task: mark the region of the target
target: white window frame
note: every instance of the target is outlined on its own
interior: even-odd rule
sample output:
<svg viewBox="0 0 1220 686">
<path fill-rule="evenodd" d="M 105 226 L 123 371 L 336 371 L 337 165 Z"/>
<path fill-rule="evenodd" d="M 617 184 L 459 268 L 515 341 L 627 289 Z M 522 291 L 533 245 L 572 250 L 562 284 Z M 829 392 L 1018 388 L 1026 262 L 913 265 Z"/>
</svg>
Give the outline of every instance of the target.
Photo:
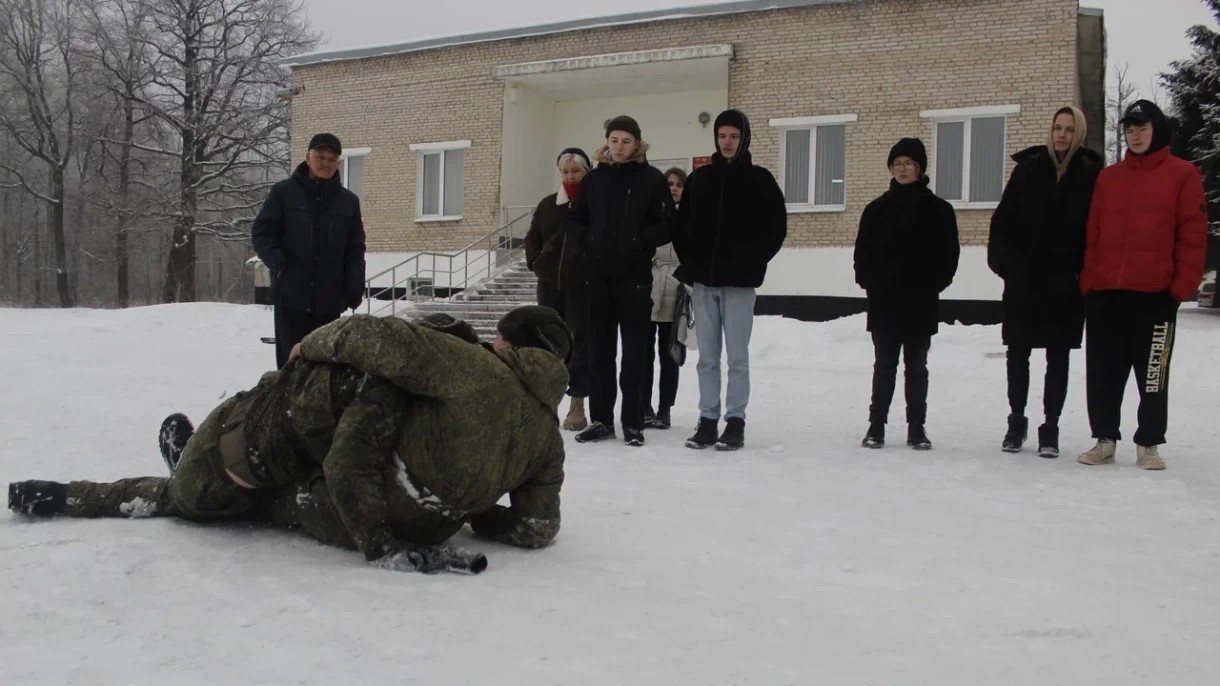
<svg viewBox="0 0 1220 686">
<path fill-rule="evenodd" d="M 452 150 L 465 150 L 470 148 L 472 144 L 470 140 L 459 140 L 443 142 L 411 144 L 408 148 L 417 155 L 416 223 L 423 223 L 453 221 L 459 221 L 463 218 L 461 214 L 451 215 L 444 215 L 445 177 L 445 152 Z M 423 215 L 424 201 L 424 161 L 427 154 L 440 154 L 440 189 L 440 206 L 441 215 Z M 466 161 L 465 155 L 463 160 L 464 170 L 462 182 L 464 193 Z"/>
<path fill-rule="evenodd" d="M 341 154 L 340 161 L 340 180 L 343 187 L 350 190 L 349 183 L 349 170 L 345 160 L 356 157 L 366 157 L 372 152 L 372 148 L 368 147 L 363 147 L 344 150 Z M 364 173 L 367 180 L 367 166 Z M 362 193 L 366 190 L 362 186 Z M 361 197 L 362 205 L 364 198 Z"/>
<path fill-rule="evenodd" d="M 844 184 L 844 204 L 822 205 L 814 204 L 816 179 L 817 129 L 822 126 L 843 126 L 858 122 L 858 114 L 842 114 L 835 115 L 769 119 L 769 127 L 780 129 L 779 152 L 779 181 L 781 188 L 787 197 L 786 158 L 786 139 L 789 131 L 802 130 L 810 130 L 810 167 L 808 196 L 811 202 L 805 203 L 787 203 L 787 212 L 792 213 L 829 213 L 846 211 L 846 177 L 840 182 Z M 846 175 L 846 154 L 847 140 L 845 135 L 845 177 Z"/>
<path fill-rule="evenodd" d="M 924 110 L 919 113 L 920 118 L 930 120 L 932 130 L 929 169 L 925 171 L 931 180 L 933 190 L 937 188 L 935 173 L 937 166 L 936 156 L 939 149 L 938 134 L 939 124 L 952 123 L 963 123 L 963 146 L 962 193 L 967 196 L 967 200 L 947 200 L 953 208 L 967 210 L 995 210 L 999 205 L 998 201 L 973 202 L 968 199 L 971 179 L 971 148 L 972 120 L 979 118 L 1005 117 L 1002 162 L 1007 166 L 1007 141 L 1011 117 L 1020 113 L 1022 107 L 1018 104 L 934 110 Z"/>
</svg>

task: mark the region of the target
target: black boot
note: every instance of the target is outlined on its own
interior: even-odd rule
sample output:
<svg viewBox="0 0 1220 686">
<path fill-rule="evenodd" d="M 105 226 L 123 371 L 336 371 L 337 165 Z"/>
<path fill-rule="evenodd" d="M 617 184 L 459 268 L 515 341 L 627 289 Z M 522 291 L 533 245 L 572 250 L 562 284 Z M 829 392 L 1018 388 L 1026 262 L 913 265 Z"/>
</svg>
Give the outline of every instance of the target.
<svg viewBox="0 0 1220 686">
<path fill-rule="evenodd" d="M 907 445 L 916 450 L 932 450 L 932 444 L 927 435 L 923 424 L 909 424 L 908 431 Z"/>
<path fill-rule="evenodd" d="M 880 422 L 872 422 L 869 426 L 868 430 L 861 444 L 862 447 L 872 449 L 879 449 L 885 446 L 885 424 Z"/>
<path fill-rule="evenodd" d="M 66 513 L 67 494 L 67 485 L 62 483 L 38 480 L 9 483 L 8 506 L 11 511 L 29 515 L 49 516 Z"/>
<path fill-rule="evenodd" d="M 716 449 L 722 451 L 731 451 L 741 449 L 744 445 L 744 419 L 736 417 L 726 418 L 726 427 L 724 431 L 720 436 L 716 444 Z"/>
<path fill-rule="evenodd" d="M 608 426 L 600 422 L 593 422 L 589 427 L 575 436 L 575 440 L 582 443 L 589 442 L 594 442 L 615 437 L 615 432 L 612 424 Z"/>
<path fill-rule="evenodd" d="M 167 417 L 163 422 L 158 434 L 158 445 L 164 460 L 171 474 L 175 472 L 185 446 L 193 434 L 194 428 L 188 417 L 180 413 L 175 413 Z"/>
<path fill-rule="evenodd" d="M 1059 427 L 1055 424 L 1044 424 L 1038 428 L 1038 456 L 1046 458 L 1055 458 L 1059 457 Z"/>
<path fill-rule="evenodd" d="M 1015 453 L 1020 452 L 1027 437 L 1028 429 L 1028 420 L 1026 417 L 1013 414 L 1008 415 L 1008 430 L 1002 442 L 1002 451 L 1010 453 Z"/>
<path fill-rule="evenodd" d="M 718 420 L 700 417 L 695 434 L 688 438 L 685 443 L 686 447 L 694 449 L 704 449 L 717 443 Z"/>
<path fill-rule="evenodd" d="M 661 429 L 669 429 L 672 425 L 670 407 L 662 406 L 658 411 L 654 421 L 654 428 Z"/>
</svg>

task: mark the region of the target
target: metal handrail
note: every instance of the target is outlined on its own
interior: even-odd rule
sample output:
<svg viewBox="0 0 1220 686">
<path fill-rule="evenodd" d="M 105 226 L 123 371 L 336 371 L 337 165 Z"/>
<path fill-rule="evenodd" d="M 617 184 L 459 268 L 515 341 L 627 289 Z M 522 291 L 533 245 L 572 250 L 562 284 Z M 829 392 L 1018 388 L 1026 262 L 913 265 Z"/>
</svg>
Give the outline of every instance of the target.
<svg viewBox="0 0 1220 686">
<path fill-rule="evenodd" d="M 498 269 L 512 263 L 524 249 L 513 245 L 513 226 L 533 215 L 532 208 L 452 254 L 430 251 L 418 253 L 366 279 L 366 310 L 368 314 L 380 314 L 389 310 L 389 315 L 396 315 L 400 301 L 413 302 L 424 300 L 452 299 L 469 288 L 474 281 L 493 277 Z M 437 278 L 440 274 L 446 276 L 448 295 L 442 298 L 437 296 Z M 390 278 L 389 286 L 375 287 L 372 282 L 388 274 Z M 477 250 L 485 253 L 485 265 L 482 255 L 472 260 L 472 253 Z M 394 294 L 405 284 L 405 292 L 401 297 Z M 437 264 L 444 260 L 448 269 L 440 269 Z M 388 302 L 378 298 L 389 293 Z M 430 276 L 424 284 L 424 275 Z M 461 279 L 453 278 L 460 273 Z M 472 272 L 472 266 L 478 267 Z"/>
</svg>

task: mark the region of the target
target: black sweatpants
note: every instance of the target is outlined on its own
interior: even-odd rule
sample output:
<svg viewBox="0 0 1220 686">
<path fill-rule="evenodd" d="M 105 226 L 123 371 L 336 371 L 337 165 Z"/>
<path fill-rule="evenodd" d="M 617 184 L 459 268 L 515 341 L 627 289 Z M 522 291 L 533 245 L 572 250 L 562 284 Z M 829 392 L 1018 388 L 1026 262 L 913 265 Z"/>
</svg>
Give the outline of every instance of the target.
<svg viewBox="0 0 1220 686">
<path fill-rule="evenodd" d="M 926 337 L 904 340 L 897 338 L 883 337 L 873 334 L 875 360 L 872 384 L 872 399 L 869 412 L 869 423 L 886 423 L 895 389 L 900 353 L 904 362 L 906 414 L 908 424 L 926 424 L 929 378 L 927 362 L 931 338 Z"/>
<path fill-rule="evenodd" d="M 572 397 L 585 398 L 590 393 L 588 362 L 586 343 L 588 323 L 587 318 L 587 295 L 584 287 L 561 290 L 552 283 L 539 279 L 536 289 L 538 305 L 552 308 L 562 317 L 572 333 L 574 346 L 568 369 L 570 377 L 568 395 Z"/>
<path fill-rule="evenodd" d="M 620 335 L 623 349 L 618 385 L 622 393 L 621 426 L 642 430 L 642 388 L 649 360 L 651 313 L 651 271 L 636 275 L 594 276 L 588 281 L 587 314 L 589 320 L 586 344 L 590 385 L 589 415 L 591 421 L 613 426 L 614 408 L 616 403 L 615 366 Z"/>
<path fill-rule="evenodd" d="M 680 366 L 669 354 L 669 344 L 674 322 L 651 322 L 650 329 L 649 358 L 643 385 L 643 408 L 652 409 L 654 374 L 658 359 L 660 369 L 659 392 L 659 403 L 656 409 L 671 407 L 675 404 L 679 381 Z"/>
<path fill-rule="evenodd" d="M 1044 414 L 1048 425 L 1056 426 L 1065 403 L 1068 387 L 1070 348 L 1057 348 L 1046 349 L 1046 370 L 1044 382 L 1043 403 Z M 1024 417 L 1030 385 L 1030 371 L 1029 364 L 1032 351 L 1029 347 L 1009 346 L 1007 352 L 1007 372 L 1008 394 L 1011 414 Z"/>
<path fill-rule="evenodd" d="M 1123 291 L 1108 291 L 1091 294 L 1086 300 L 1086 358 L 1088 411 L 1093 437 L 1099 439 L 1121 440 L 1121 407 L 1126 384 L 1134 369 L 1139 394 L 1138 427 L 1133 437 L 1136 445 L 1153 446 L 1164 444 L 1167 429 L 1170 362 L 1174 341 L 1178 303 L 1166 294 Z"/>
<path fill-rule="evenodd" d="M 274 309 L 274 324 L 276 344 L 276 359 L 277 369 L 281 368 L 286 364 L 292 348 L 311 332 L 338 319 L 341 313 L 321 314 L 276 305 Z"/>
</svg>

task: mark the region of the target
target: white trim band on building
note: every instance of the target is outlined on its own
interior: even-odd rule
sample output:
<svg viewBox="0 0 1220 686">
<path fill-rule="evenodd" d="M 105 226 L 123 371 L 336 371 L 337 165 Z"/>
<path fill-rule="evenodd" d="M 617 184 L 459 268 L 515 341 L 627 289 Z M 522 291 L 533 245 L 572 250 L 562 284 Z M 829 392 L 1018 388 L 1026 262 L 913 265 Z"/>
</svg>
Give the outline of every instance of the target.
<svg viewBox="0 0 1220 686">
<path fill-rule="evenodd" d="M 542 74 L 588 69 L 698 59 L 721 58 L 733 59 L 734 47 L 728 44 L 709 45 L 667 48 L 604 54 L 495 66 L 492 73 L 495 78 L 502 79 Z"/>
<path fill-rule="evenodd" d="M 779 118 L 768 120 L 768 126 L 772 128 L 785 128 L 808 127 L 854 123 L 858 121 L 858 114 L 846 114 L 844 115 L 832 115 L 801 117 Z"/>
<path fill-rule="evenodd" d="M 1008 104 L 1010 105 L 988 106 L 933 110 L 924 110 L 919 113 L 919 118 L 930 119 L 944 119 L 1003 116 L 1020 114 L 1021 108 L 1020 104 Z"/>
</svg>

